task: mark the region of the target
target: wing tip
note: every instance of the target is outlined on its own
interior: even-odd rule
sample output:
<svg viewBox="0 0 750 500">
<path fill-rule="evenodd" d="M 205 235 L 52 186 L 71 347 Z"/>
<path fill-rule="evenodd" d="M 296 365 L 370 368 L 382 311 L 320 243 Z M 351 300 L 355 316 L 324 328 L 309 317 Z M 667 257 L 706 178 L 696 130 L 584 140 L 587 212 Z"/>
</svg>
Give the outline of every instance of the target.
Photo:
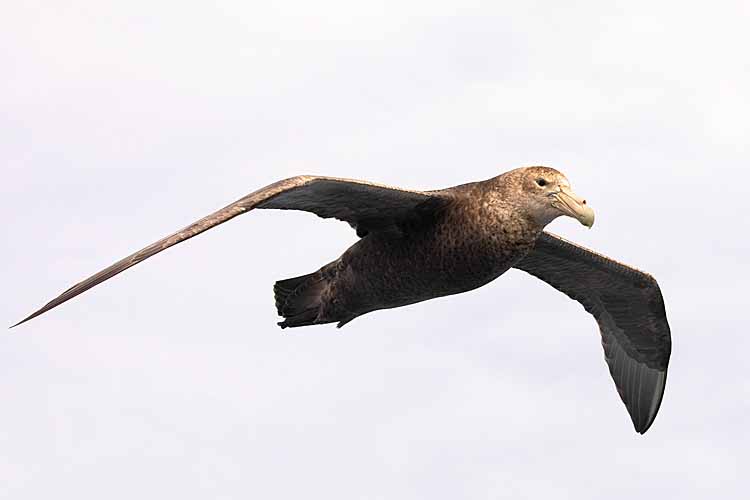
<svg viewBox="0 0 750 500">
<path fill-rule="evenodd" d="M 8 327 L 9 330 L 17 327 L 41 315 L 59 305 L 61 303 L 56 303 L 57 299 L 55 299 L 18 322 Z"/>
<path fill-rule="evenodd" d="M 637 433 L 643 435 L 650 429 L 653 424 L 655 420 L 656 415 L 654 415 L 649 419 L 651 420 L 647 420 L 645 424 L 637 425 L 634 422 L 634 427 Z"/>
<path fill-rule="evenodd" d="M 647 432 L 653 423 L 655 419 L 654 417 L 650 422 L 648 422 L 644 425 L 639 425 L 634 422 L 634 426 L 635 430 L 638 434 L 643 435 Z"/>
<path fill-rule="evenodd" d="M 35 312 L 16 323 L 8 327 L 8 331 L 15 328 L 33 319 L 38 316 L 44 312 L 44 310 L 40 310 Z"/>
<path fill-rule="evenodd" d="M 641 417 L 636 422 L 636 415 L 632 414 L 631 415 L 636 432 L 642 435 L 646 433 L 653 424 L 659 411 L 665 393 L 667 374 L 667 369 L 659 372 L 656 382 L 654 394 L 656 395 L 647 413 L 639 415 Z"/>
</svg>

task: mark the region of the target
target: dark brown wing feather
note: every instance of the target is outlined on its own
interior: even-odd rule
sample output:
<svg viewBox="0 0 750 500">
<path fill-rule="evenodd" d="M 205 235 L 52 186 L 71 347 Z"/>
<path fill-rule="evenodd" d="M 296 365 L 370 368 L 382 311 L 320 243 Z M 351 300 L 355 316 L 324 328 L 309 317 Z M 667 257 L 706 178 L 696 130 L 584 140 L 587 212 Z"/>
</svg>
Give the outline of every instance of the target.
<svg viewBox="0 0 750 500">
<path fill-rule="evenodd" d="M 516 267 L 541 279 L 582 304 L 585 309 L 594 316 L 599 325 L 606 360 L 619 393 L 630 415 L 637 433 L 645 433 L 655 418 L 663 396 L 671 347 L 670 329 L 667 321 L 663 299 L 657 282 L 651 276 L 546 232 L 538 239 L 535 247 Z"/>
<path fill-rule="evenodd" d="M 435 193 L 411 191 L 355 180 L 313 176 L 297 176 L 277 182 L 254 192 L 121 260 L 72 287 L 15 325 L 23 323 L 65 302 L 104 281 L 170 247 L 255 208 L 301 210 L 311 212 L 325 218 L 336 218 L 348 222 L 355 227 L 365 224 L 370 228 L 385 227 L 402 218 L 407 218 L 416 207 L 432 205 L 428 201 L 441 198 Z"/>
</svg>

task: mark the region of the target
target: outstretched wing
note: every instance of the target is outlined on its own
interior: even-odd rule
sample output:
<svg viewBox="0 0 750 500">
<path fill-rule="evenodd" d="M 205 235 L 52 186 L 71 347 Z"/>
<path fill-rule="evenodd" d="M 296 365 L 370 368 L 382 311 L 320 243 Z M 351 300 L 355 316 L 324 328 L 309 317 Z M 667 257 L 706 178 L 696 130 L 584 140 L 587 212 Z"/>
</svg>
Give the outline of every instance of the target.
<svg viewBox="0 0 750 500">
<path fill-rule="evenodd" d="M 370 230 L 392 225 L 400 220 L 409 218 L 417 210 L 434 209 L 445 199 L 436 193 L 405 190 L 356 180 L 311 176 L 297 176 L 277 182 L 254 192 L 121 260 L 72 287 L 15 325 L 16 326 L 44 313 L 129 268 L 170 247 L 255 208 L 301 210 L 314 213 L 323 218 L 336 218 L 348 222 L 360 231 L 364 227 Z"/>
<path fill-rule="evenodd" d="M 594 316 L 599 326 L 606 360 L 619 393 L 630 415 L 637 433 L 645 433 L 655 419 L 664 392 L 671 347 L 670 329 L 667 321 L 663 299 L 657 282 L 651 276 L 544 231 L 538 239 L 534 248 L 515 267 L 534 275 L 582 304 L 585 309 Z"/>
</svg>

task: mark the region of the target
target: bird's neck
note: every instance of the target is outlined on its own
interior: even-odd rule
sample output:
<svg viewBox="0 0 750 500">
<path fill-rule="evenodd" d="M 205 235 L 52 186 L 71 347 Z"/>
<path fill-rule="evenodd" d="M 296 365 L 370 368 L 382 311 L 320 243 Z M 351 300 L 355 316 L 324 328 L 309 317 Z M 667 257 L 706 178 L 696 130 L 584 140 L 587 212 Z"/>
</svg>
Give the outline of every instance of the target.
<svg viewBox="0 0 750 500">
<path fill-rule="evenodd" d="M 454 205 L 456 211 L 453 224 L 457 227 L 461 227 L 462 234 L 472 234 L 483 240 L 499 240 L 513 244 L 522 244 L 534 242 L 542 231 L 544 226 L 540 224 L 524 209 L 513 204 L 511 198 L 505 197 L 500 193 L 484 190 L 467 193 L 467 202 Z"/>
</svg>

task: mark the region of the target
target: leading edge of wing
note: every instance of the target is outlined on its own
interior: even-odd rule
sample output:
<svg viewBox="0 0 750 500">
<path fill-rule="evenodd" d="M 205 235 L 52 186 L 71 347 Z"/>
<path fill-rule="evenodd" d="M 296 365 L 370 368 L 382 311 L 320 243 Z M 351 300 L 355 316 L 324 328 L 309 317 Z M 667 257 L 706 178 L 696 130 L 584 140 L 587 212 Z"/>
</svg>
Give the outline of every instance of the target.
<svg viewBox="0 0 750 500">
<path fill-rule="evenodd" d="M 10 327 L 14 328 L 54 308 L 158 253 L 257 207 L 281 194 L 310 184 L 319 181 L 340 182 L 344 184 L 366 185 L 387 190 L 397 191 L 419 195 L 428 198 L 433 194 L 429 192 L 413 191 L 358 180 L 321 176 L 301 175 L 278 181 L 253 192 L 226 206 L 126 257 L 71 287 L 28 316 Z"/>
</svg>

